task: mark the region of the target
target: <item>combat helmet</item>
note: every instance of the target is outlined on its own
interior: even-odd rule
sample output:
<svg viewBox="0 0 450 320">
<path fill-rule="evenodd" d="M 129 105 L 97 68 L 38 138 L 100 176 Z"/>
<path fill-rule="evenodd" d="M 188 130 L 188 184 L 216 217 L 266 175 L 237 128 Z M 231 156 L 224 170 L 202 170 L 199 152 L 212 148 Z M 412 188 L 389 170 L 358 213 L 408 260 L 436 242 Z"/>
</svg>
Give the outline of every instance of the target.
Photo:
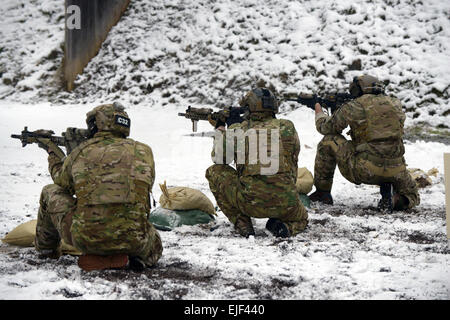
<svg viewBox="0 0 450 320">
<path fill-rule="evenodd" d="M 257 88 L 250 91 L 241 99 L 239 103 L 241 107 L 248 107 L 249 113 L 262 112 L 271 112 L 274 114 L 278 113 L 279 108 L 278 107 L 278 103 L 277 99 L 273 93 L 269 89 L 261 87 L 262 88 Z"/>
<path fill-rule="evenodd" d="M 383 83 L 373 76 L 367 75 L 363 75 L 358 77 L 354 77 L 352 82 L 349 87 L 350 94 L 355 97 L 358 97 L 364 94 L 379 94 L 384 92 L 384 87 Z"/>
<path fill-rule="evenodd" d="M 93 134 L 98 131 L 108 131 L 120 134 L 125 137 L 129 136 L 130 132 L 130 119 L 128 115 L 125 111 L 124 106 L 118 102 L 114 102 L 113 104 L 106 104 L 97 106 L 86 114 L 86 121 L 88 128 L 91 132 L 93 136 Z"/>
</svg>

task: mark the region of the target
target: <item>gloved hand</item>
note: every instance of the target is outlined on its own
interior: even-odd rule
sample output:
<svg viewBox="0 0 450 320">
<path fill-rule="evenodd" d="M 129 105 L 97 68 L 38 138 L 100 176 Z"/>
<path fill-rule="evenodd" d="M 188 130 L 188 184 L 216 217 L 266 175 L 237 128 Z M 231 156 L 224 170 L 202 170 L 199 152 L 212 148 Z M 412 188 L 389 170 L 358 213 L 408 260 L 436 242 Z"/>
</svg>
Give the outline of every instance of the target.
<svg viewBox="0 0 450 320">
<path fill-rule="evenodd" d="M 33 133 L 42 137 L 43 138 L 35 138 L 35 139 L 38 144 L 38 146 L 48 152 L 49 150 L 49 143 L 52 141 L 49 139 L 55 132 L 51 130 L 40 129 L 38 130 L 33 131 Z"/>
<path fill-rule="evenodd" d="M 59 159 L 63 159 L 65 156 L 64 152 L 53 142 L 50 139 L 46 138 L 36 138 L 37 143 L 39 147 L 45 150 L 48 154 L 54 153 Z"/>
<path fill-rule="evenodd" d="M 225 127 L 226 123 L 224 122 L 220 119 L 216 121 L 215 129 L 218 129 L 220 127 Z"/>
<path fill-rule="evenodd" d="M 55 134 L 56 133 L 52 130 L 41 129 L 33 131 L 34 134 L 35 132 L 35 134 L 47 137 L 49 137 Z"/>
<path fill-rule="evenodd" d="M 225 115 L 221 115 L 216 119 L 212 119 L 211 115 L 208 115 L 208 122 L 216 129 L 222 126 L 224 126 L 225 128 L 226 122 L 226 117 Z"/>
<path fill-rule="evenodd" d="M 49 143 L 51 142 L 50 139 L 42 138 L 36 138 L 36 139 L 38 146 L 48 152 L 49 152 Z"/>
<path fill-rule="evenodd" d="M 238 109 L 236 108 L 230 108 L 230 110 L 228 118 L 226 120 L 226 124 L 228 127 L 235 123 L 240 123 L 244 120 L 243 119 L 240 115 L 240 113 Z"/>
<path fill-rule="evenodd" d="M 208 115 L 208 121 L 212 126 L 216 128 L 216 124 L 217 122 L 216 120 L 212 119 L 211 115 Z"/>
</svg>

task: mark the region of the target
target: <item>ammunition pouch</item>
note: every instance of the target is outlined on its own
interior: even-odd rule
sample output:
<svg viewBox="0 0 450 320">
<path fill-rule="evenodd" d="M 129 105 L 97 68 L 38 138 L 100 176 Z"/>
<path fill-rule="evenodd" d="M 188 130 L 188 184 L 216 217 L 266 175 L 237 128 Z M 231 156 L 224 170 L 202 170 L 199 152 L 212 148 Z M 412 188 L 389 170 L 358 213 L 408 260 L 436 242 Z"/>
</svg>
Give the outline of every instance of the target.
<svg viewBox="0 0 450 320">
<path fill-rule="evenodd" d="M 367 169 L 369 169 L 371 173 L 377 176 L 384 177 L 392 177 L 407 169 L 403 157 L 393 158 L 392 159 L 375 156 L 367 152 L 363 152 L 357 155 L 359 159 Z"/>
</svg>

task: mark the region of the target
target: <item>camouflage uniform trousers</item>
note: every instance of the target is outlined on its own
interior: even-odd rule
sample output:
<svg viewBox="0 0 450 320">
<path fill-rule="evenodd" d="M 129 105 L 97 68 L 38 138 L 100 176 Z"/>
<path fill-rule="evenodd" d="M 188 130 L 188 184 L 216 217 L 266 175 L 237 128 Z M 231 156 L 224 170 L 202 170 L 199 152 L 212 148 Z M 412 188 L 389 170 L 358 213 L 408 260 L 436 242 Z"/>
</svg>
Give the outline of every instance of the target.
<svg viewBox="0 0 450 320">
<path fill-rule="evenodd" d="M 308 214 L 300 199 L 293 182 L 290 188 L 286 188 L 286 183 L 277 185 L 270 182 L 270 176 L 266 176 L 270 183 L 265 182 L 251 176 L 239 178 L 236 170 L 228 165 L 215 164 L 208 168 L 205 176 L 209 182 L 210 188 L 216 200 L 218 205 L 227 218 L 234 224 L 240 215 L 256 218 L 277 218 L 286 224 L 292 236 L 297 234 L 306 228 L 308 221 Z"/>
<path fill-rule="evenodd" d="M 68 244 L 73 246 L 80 251 L 84 253 L 109 255 L 115 253 L 109 252 L 87 252 L 73 241 L 71 230 L 73 217 L 77 212 L 77 200 L 58 185 L 51 184 L 44 187 L 41 193 L 40 200 L 40 205 L 36 230 L 35 246 L 38 251 L 45 250 L 58 250 L 61 238 Z M 131 256 L 136 256 L 143 260 L 149 266 L 154 265 L 160 258 L 163 250 L 161 240 L 159 235 L 155 228 L 148 222 L 148 241 L 145 242 L 140 249 L 134 252 L 126 252 Z"/>
<path fill-rule="evenodd" d="M 389 182 L 393 184 L 394 192 L 407 197 L 409 201 L 409 209 L 420 203 L 420 198 L 416 184 L 411 177 L 404 165 L 384 168 L 375 166 L 374 164 L 365 158 L 364 153 L 356 153 L 354 143 L 346 139 L 341 135 L 326 135 L 318 145 L 315 161 L 314 174 L 314 184 L 317 189 L 324 191 L 331 191 L 334 173 L 337 164 L 342 175 L 349 181 L 356 184 L 360 184 L 379 185 L 384 182 Z"/>
</svg>

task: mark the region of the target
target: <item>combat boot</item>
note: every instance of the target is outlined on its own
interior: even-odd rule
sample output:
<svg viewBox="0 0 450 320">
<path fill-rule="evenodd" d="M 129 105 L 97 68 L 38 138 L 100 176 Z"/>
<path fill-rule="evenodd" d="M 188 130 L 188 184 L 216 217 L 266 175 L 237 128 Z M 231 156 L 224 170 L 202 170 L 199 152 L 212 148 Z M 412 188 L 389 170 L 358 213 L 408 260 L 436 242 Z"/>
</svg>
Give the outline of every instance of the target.
<svg viewBox="0 0 450 320">
<path fill-rule="evenodd" d="M 38 258 L 43 259 L 49 258 L 52 259 L 59 259 L 59 258 L 62 254 L 60 250 L 47 249 L 43 249 L 38 251 Z"/>
<path fill-rule="evenodd" d="M 285 238 L 290 237 L 290 233 L 288 228 L 287 225 L 280 220 L 275 218 L 269 218 L 266 224 L 266 229 L 270 231 L 275 237 Z"/>
<path fill-rule="evenodd" d="M 235 224 L 234 225 L 236 231 L 242 236 L 247 238 L 252 235 L 254 236 L 255 234 L 251 219 L 249 216 L 241 215 L 239 215 L 236 220 Z"/>
<path fill-rule="evenodd" d="M 393 199 L 393 210 L 396 211 L 402 211 L 408 209 L 409 205 L 409 201 L 408 198 L 402 195 L 398 194 L 394 194 Z"/>
<path fill-rule="evenodd" d="M 380 201 L 378 203 L 378 210 L 380 211 L 392 213 L 394 207 L 392 198 L 393 194 L 393 190 L 392 183 L 382 183 L 380 186 L 380 193 L 382 197 Z"/>
<path fill-rule="evenodd" d="M 330 192 L 318 190 L 318 188 L 315 192 L 308 196 L 311 202 L 318 202 L 316 201 L 326 204 L 333 205 L 333 199 Z"/>
<path fill-rule="evenodd" d="M 138 257 L 134 256 L 130 256 L 128 257 L 129 261 L 129 269 L 136 272 L 142 272 L 146 268 L 146 264 Z"/>
</svg>

